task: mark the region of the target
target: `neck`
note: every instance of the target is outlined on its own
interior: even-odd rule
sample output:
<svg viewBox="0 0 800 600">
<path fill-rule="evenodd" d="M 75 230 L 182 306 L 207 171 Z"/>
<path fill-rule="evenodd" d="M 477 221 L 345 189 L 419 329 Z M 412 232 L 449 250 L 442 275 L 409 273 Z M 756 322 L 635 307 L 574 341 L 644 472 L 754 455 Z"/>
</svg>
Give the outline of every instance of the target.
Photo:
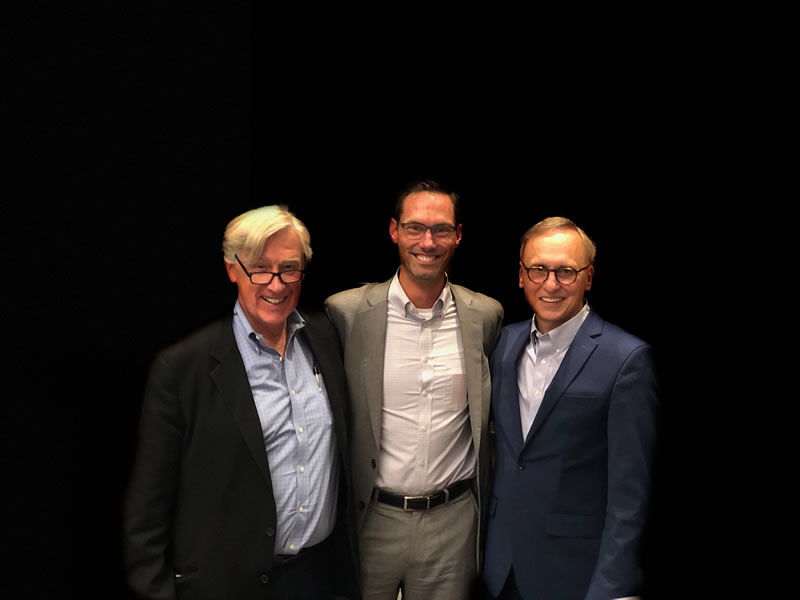
<svg viewBox="0 0 800 600">
<path fill-rule="evenodd" d="M 265 344 L 277 351 L 283 359 L 284 356 L 287 338 L 287 326 L 285 322 L 279 330 L 266 331 L 260 332 L 263 338 Z"/>
<path fill-rule="evenodd" d="M 422 280 L 413 277 L 409 274 L 401 267 L 399 275 L 399 281 L 406 295 L 416 308 L 421 309 L 427 309 L 432 308 L 434 304 L 441 294 L 445 283 L 445 276 L 428 280 Z"/>
</svg>

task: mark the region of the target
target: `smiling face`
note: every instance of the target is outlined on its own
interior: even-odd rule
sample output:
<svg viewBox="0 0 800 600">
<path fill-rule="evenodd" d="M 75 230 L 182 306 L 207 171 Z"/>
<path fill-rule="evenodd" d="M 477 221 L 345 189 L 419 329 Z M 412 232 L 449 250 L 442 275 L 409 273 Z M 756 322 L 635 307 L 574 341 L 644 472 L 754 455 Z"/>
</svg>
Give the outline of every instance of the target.
<svg viewBox="0 0 800 600">
<path fill-rule="evenodd" d="M 237 284 L 239 302 L 248 320 L 255 331 L 268 339 L 274 339 L 282 334 L 288 317 L 296 307 L 300 297 L 301 282 L 285 284 L 276 275 L 267 285 L 254 285 L 238 263 L 225 263 L 231 281 Z M 239 257 L 251 273 L 259 271 L 278 272 L 286 270 L 304 268 L 303 246 L 299 236 L 292 228 L 279 231 L 267 240 L 261 256 Z"/>
<path fill-rule="evenodd" d="M 390 234 L 394 243 L 398 245 L 401 265 L 400 278 L 412 282 L 418 286 L 425 287 L 442 284 L 447 267 L 461 239 L 461 225 L 456 225 L 453 203 L 447 195 L 425 191 L 412 193 L 405 199 L 399 223 L 418 223 L 429 227 L 434 225 L 447 224 L 456 227 L 456 231 L 448 236 L 442 238 L 436 237 L 428 229 L 420 239 L 411 239 L 395 219 L 390 221 Z"/>
<path fill-rule="evenodd" d="M 580 272 L 575 282 L 567 285 L 559 283 L 554 273 L 548 273 L 547 279 L 541 283 L 534 283 L 528 278 L 524 265 L 520 264 L 519 285 L 523 290 L 527 301 L 535 313 L 536 324 L 540 332 L 546 333 L 564 323 L 577 314 L 583 307 L 584 295 L 591 287 L 594 270 L 593 265 Z M 549 269 L 568 267 L 578 270 L 586 266 L 589 261 L 587 251 L 579 234 L 572 230 L 558 230 L 534 237 L 527 241 L 522 253 L 522 263 L 528 267 L 535 265 L 543 266 Z"/>
</svg>

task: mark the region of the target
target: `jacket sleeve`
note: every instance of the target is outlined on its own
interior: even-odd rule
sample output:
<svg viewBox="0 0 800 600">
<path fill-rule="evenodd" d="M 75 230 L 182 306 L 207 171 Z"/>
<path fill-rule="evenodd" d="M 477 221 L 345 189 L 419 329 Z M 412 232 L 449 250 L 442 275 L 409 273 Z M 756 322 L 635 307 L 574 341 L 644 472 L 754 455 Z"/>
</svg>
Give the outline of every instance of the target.
<svg viewBox="0 0 800 600">
<path fill-rule="evenodd" d="M 632 350 L 622 364 L 613 387 L 608 414 L 608 495 L 605 522 L 598 559 L 586 600 L 605 600 L 635 595 L 642 590 L 641 558 L 643 532 L 647 519 L 656 433 L 656 417 L 658 406 L 658 394 L 655 370 L 649 345 L 642 344 Z"/>
<path fill-rule="evenodd" d="M 125 571 L 128 583 L 137 598 L 151 600 L 174 600 L 176 596 L 173 570 L 168 557 L 178 482 L 182 440 L 184 427 L 171 370 L 165 358 L 161 356 L 154 361 L 147 383 L 139 426 L 137 450 L 123 511 L 123 543 Z"/>
</svg>

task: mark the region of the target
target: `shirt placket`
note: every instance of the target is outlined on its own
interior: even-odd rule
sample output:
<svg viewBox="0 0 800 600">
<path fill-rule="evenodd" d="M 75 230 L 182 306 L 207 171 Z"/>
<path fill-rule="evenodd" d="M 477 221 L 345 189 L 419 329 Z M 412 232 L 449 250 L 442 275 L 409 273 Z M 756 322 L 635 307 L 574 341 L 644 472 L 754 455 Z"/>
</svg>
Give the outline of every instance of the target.
<svg viewBox="0 0 800 600">
<path fill-rule="evenodd" d="M 532 377 L 532 387 L 530 400 L 531 406 L 531 423 L 534 420 L 542 401 L 546 386 L 547 373 L 552 355 L 552 344 L 549 335 L 546 334 L 537 338 L 533 372 Z"/>
<path fill-rule="evenodd" d="M 295 516 L 289 538 L 289 550 L 297 549 L 308 524 L 310 492 L 309 475 L 307 468 L 310 456 L 308 432 L 308 424 L 304 407 L 302 401 L 301 387 L 303 380 L 296 371 L 298 365 L 291 344 L 287 344 L 286 360 L 281 361 L 289 392 L 292 409 L 292 420 L 297 440 L 297 464 L 295 465 L 296 475 Z"/>
<path fill-rule="evenodd" d="M 421 365 L 421 385 L 419 405 L 418 436 L 415 476 L 417 488 L 423 487 L 427 479 L 428 458 L 430 449 L 434 384 L 434 369 L 432 357 L 433 346 L 431 320 L 420 322 L 419 346 Z"/>
</svg>

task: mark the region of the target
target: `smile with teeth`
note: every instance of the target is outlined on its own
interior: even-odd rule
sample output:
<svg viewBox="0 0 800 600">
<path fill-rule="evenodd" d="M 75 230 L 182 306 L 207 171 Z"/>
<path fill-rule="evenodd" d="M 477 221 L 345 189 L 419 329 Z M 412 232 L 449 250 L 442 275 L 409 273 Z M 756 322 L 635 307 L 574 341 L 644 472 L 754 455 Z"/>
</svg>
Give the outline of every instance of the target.
<svg viewBox="0 0 800 600">
<path fill-rule="evenodd" d="M 286 300 L 286 298 L 274 298 L 263 296 L 261 296 L 261 299 L 270 304 L 277 305 L 275 304 L 280 304 Z"/>
<path fill-rule="evenodd" d="M 541 297 L 540 300 L 547 303 L 556 303 L 564 300 L 564 298 L 546 297 Z"/>
<path fill-rule="evenodd" d="M 415 258 L 417 258 L 420 262 L 429 263 L 434 262 L 437 258 L 438 260 L 438 255 L 415 254 L 414 253 Z"/>
</svg>

